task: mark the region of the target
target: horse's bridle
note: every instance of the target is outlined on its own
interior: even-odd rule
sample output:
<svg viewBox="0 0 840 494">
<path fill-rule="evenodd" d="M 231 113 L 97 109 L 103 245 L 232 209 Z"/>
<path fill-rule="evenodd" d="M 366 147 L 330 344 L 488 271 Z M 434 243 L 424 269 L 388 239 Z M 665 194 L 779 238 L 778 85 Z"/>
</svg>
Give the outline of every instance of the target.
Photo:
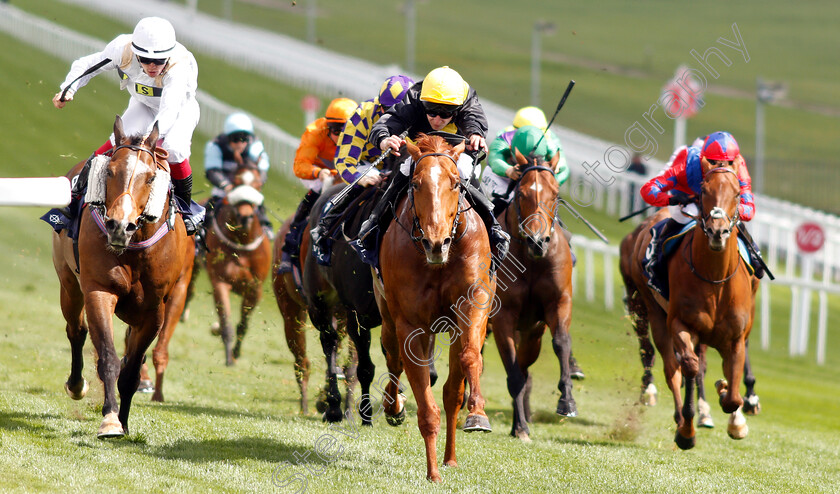
<svg viewBox="0 0 840 494">
<path fill-rule="evenodd" d="M 141 152 L 145 152 L 151 155 L 156 168 L 169 172 L 168 167 L 161 164 L 152 150 L 138 145 L 130 144 L 122 144 L 112 149 L 111 154 L 111 160 L 117 151 L 124 148 L 137 151 L 138 159 Z M 129 180 L 128 187 L 112 201 L 112 205 L 121 197 L 124 195 L 128 195 L 132 202 L 136 205 L 136 202 L 130 192 L 132 182 L 134 179 L 137 167 L 135 167 Z M 138 230 L 147 219 L 145 214 L 141 212 L 141 213 L 136 220 Z M 103 204 L 98 206 L 93 206 L 101 210 L 101 213 L 104 217 L 106 209 Z"/>
<path fill-rule="evenodd" d="M 400 224 L 400 225 L 409 235 L 415 244 L 421 241 L 425 237 L 425 233 L 422 228 L 416 211 L 413 186 L 409 186 L 408 196 L 413 218 L 412 230 L 409 230 Z M 460 216 L 462 212 L 460 205 L 466 193 L 466 187 L 461 183 L 460 178 L 456 186 L 459 188 L 459 196 L 457 204 L 458 206 L 455 218 L 450 233 L 454 243 L 460 240 L 460 236 L 455 238 L 456 231 L 460 223 Z M 411 165 L 409 177 L 412 177 L 417 163 L 426 157 L 437 156 L 443 156 L 449 159 L 455 164 L 457 170 L 457 161 L 447 153 L 433 152 L 420 155 Z M 418 231 L 419 235 L 413 235 L 414 229 Z M 399 224 L 398 218 L 397 223 Z"/>
<path fill-rule="evenodd" d="M 724 233 L 730 233 L 739 220 L 739 215 L 737 206 L 734 214 L 730 217 L 722 208 L 716 206 L 711 209 L 707 216 L 702 210 L 702 186 L 698 201 L 700 205 L 700 214 L 696 216 L 683 212 L 686 216 L 690 217 L 696 221 L 707 238 L 713 233 L 710 230 L 706 225 L 706 219 L 729 219 L 729 225 Z M 689 243 L 688 248 L 683 250 L 683 255 L 689 266 L 693 274 L 702 280 L 712 284 L 721 284 L 730 280 L 738 272 L 738 266 L 734 269 L 732 273 L 720 280 L 710 280 L 704 277 L 697 272 L 692 262 L 690 253 L 685 252 L 691 248 L 691 243 Z M 710 169 L 706 178 L 713 173 L 731 173 L 735 175 L 737 180 L 737 174 L 733 169 L 722 167 Z"/>
<path fill-rule="evenodd" d="M 533 171 L 547 171 L 551 173 L 552 177 L 554 176 L 554 170 L 548 167 L 541 165 L 531 165 L 522 170 L 520 177 L 516 181 L 516 185 L 514 191 L 514 196 L 513 201 L 516 213 L 516 218 L 520 237 L 524 237 L 523 232 L 523 223 L 521 215 L 521 209 L 519 203 L 521 181 L 528 172 Z M 555 227 L 554 217 L 552 217 L 551 225 L 549 235 L 553 234 Z"/>
</svg>

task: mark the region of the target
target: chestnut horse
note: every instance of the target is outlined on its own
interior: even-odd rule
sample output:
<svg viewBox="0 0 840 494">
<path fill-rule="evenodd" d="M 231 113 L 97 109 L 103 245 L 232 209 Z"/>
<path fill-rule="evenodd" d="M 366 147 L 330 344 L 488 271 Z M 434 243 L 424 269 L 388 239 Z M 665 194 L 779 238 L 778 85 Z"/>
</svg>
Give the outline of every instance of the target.
<svg viewBox="0 0 840 494">
<path fill-rule="evenodd" d="M 297 286 L 292 272 L 278 273 L 278 269 L 282 256 L 282 249 L 286 235 L 289 231 L 292 218 L 290 217 L 283 223 L 275 236 L 276 240 L 273 249 L 272 274 L 272 285 L 276 301 L 284 321 L 284 328 L 285 336 L 288 346 L 294 357 L 294 373 L 301 393 L 300 410 L 302 415 L 308 415 L 308 394 L 307 390 L 310 372 L 310 363 L 306 354 L 306 305 L 302 298 Z"/>
<path fill-rule="evenodd" d="M 688 233 L 675 253 L 668 261 L 670 297 L 667 301 L 649 288 L 641 264 L 650 240 L 649 228 L 656 222 L 668 216 L 665 208 L 638 227 L 622 241 L 620 267 L 626 288 L 628 309 L 638 330 L 650 325 L 654 341 L 662 359 L 666 379 L 673 395 L 677 428 L 675 442 L 682 449 L 690 449 L 695 445 L 694 410 L 694 387 L 703 362 L 698 354 L 701 344 L 717 349 L 722 358 L 725 380 L 717 383 L 720 404 L 724 412 L 731 414 L 728 431 L 731 437 L 738 439 L 746 437 L 747 427 L 740 410 L 743 401 L 739 388 L 746 356 L 746 342 L 753 324 L 755 299 L 758 282 L 750 273 L 740 256 L 737 241 L 737 226 L 740 190 L 737 172 L 738 162 L 725 166 L 716 166 L 704 159 L 701 164 L 704 177 L 699 197 L 701 213 L 694 228 Z M 679 395 L 684 376 L 685 400 Z"/>
<path fill-rule="evenodd" d="M 470 388 L 467 404 L 469 412 L 464 427 L 466 432 L 491 430 L 479 384 L 483 364 L 480 352 L 486 335 L 486 327 L 495 292 L 495 279 L 489 275 L 490 249 L 487 233 L 477 213 L 467 206 L 456 163 L 465 146 L 463 142 L 453 148 L 440 137 L 420 135 L 416 145 L 406 143 L 414 168 L 407 197 L 399 202 L 395 218 L 383 238 L 380 253 L 382 284 L 375 283 L 375 294 L 382 316 L 382 342 L 391 379 L 386 388 L 385 413 L 391 423 L 399 422 L 404 414 L 403 400 L 399 399 L 399 376 L 405 371 L 417 402 L 418 426 L 425 443 L 428 479 L 440 483 L 441 477 L 437 463 L 436 439 L 440 429 L 440 412 L 431 390 L 429 363 L 434 360 L 431 333 L 449 332 L 449 375 L 443 390 L 444 406 L 446 413 L 446 442 L 443 465 L 457 467 L 455 450 L 456 424 L 465 389 L 465 376 Z"/>
<path fill-rule="evenodd" d="M 155 147 L 159 136 L 157 123 L 146 139 L 140 136 L 125 137 L 121 119 L 117 116 L 114 126 L 115 147 L 110 160 L 104 156 L 96 158 L 91 166 L 87 199 L 89 206 L 82 215 L 79 233 L 77 267 L 72 241 L 64 232 L 53 235 L 53 260 L 61 285 L 60 301 L 72 354 L 71 372 L 64 388 L 73 399 L 81 399 L 88 388 L 82 374 L 84 341 L 89 330 L 97 356 L 97 370 L 104 387 L 103 419 L 98 431 L 99 438 L 118 437 L 128 433 L 128 419 L 132 397 L 137 389 L 145 353 L 155 336 L 162 334 L 159 343 L 165 347 L 183 310 L 194 249 L 193 240 L 187 237 L 183 222 L 177 214 L 168 194 L 170 179 L 165 150 Z M 125 355 L 121 361 L 115 349 L 112 319 L 114 314 L 130 326 Z M 158 372 L 157 392 L 161 394 L 165 352 L 155 350 L 155 362 Z M 115 384 L 121 396 L 121 405 L 117 404 Z"/>
<path fill-rule="evenodd" d="M 242 341 L 247 331 L 249 316 L 262 297 L 262 286 L 271 266 L 271 243 L 261 227 L 256 208 L 263 202 L 260 174 L 255 165 L 246 162 L 237 168 L 232 181 L 234 188 L 229 191 L 213 215 L 206 230 L 207 253 L 205 263 L 213 291 L 215 305 L 219 321 L 219 329 L 225 348 L 226 365 L 232 366 L 240 355 Z M 231 314 L 230 291 L 242 296 L 240 321 L 236 328 L 236 340 L 234 344 Z"/>
<path fill-rule="evenodd" d="M 547 324 L 551 330 L 553 348 L 560 364 L 559 398 L 556 414 L 573 417 L 578 413 L 573 396 L 570 366 L 571 342 L 569 331 L 572 307 L 572 261 L 570 248 L 562 232 L 556 228 L 555 209 L 559 188 L 553 172 L 559 153 L 552 164 L 524 157 L 517 149 L 515 157 L 523 172 L 516 186 L 513 201 L 499 217 L 500 224 L 512 235 L 511 249 L 499 272 L 497 295 L 501 303 L 500 308 L 491 318 L 496 344 L 507 374 L 508 389 L 513 399 L 513 422 L 511 435 L 530 442 L 528 424 L 530 412 L 529 397 L 530 386 L 528 369 L 540 355 L 542 338 Z"/>
</svg>

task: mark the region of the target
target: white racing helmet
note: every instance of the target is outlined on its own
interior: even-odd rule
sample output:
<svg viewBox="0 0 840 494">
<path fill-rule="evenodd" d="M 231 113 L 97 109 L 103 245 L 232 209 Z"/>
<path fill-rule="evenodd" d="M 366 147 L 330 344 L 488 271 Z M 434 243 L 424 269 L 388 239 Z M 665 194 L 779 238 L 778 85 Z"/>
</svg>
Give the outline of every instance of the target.
<svg viewBox="0 0 840 494">
<path fill-rule="evenodd" d="M 164 59 L 169 57 L 174 50 L 176 43 L 176 38 L 174 29 L 170 22 L 165 19 L 158 17 L 148 17 L 140 20 L 135 27 L 132 37 L 132 51 L 138 56 L 155 59 Z"/>
<path fill-rule="evenodd" d="M 243 132 L 252 135 L 254 134 L 254 128 L 252 120 L 245 113 L 237 112 L 229 115 L 224 122 L 223 129 L 224 134 L 228 135 L 239 132 Z"/>
</svg>

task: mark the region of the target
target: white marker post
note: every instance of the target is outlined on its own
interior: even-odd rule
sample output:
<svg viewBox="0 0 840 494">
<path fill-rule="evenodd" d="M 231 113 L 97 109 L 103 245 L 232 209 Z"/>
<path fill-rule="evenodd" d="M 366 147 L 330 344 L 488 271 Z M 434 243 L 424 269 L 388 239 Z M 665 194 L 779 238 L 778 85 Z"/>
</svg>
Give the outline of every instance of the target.
<svg viewBox="0 0 840 494">
<path fill-rule="evenodd" d="M 61 177 L 17 178 L 0 178 L 0 206 L 27 206 L 50 207 L 63 207 L 69 205 L 71 198 L 71 187 L 70 182 L 67 178 Z"/>
</svg>

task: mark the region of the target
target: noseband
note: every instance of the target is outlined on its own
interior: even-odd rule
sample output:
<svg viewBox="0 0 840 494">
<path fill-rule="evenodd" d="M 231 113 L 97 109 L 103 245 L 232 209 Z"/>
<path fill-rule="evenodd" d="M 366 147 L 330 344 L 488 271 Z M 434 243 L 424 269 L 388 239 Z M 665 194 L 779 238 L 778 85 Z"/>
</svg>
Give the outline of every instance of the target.
<svg viewBox="0 0 840 494">
<path fill-rule="evenodd" d="M 422 228 L 416 211 L 413 186 L 409 186 L 408 196 L 413 218 L 413 223 L 411 231 L 403 227 L 407 232 L 415 244 L 421 241 L 425 238 L 425 233 Z M 456 186 L 459 188 L 459 195 L 456 214 L 449 236 L 453 238 L 453 243 L 458 241 L 461 237 L 455 238 L 456 231 L 460 223 L 460 216 L 462 212 L 460 205 L 463 198 L 466 192 L 466 189 L 461 182 L 459 176 L 459 180 Z M 434 152 L 423 154 L 415 161 L 411 164 L 409 177 L 412 177 L 417 163 L 426 157 L 435 156 L 443 156 L 451 160 L 456 166 L 456 174 L 457 172 L 457 163 L 453 157 L 445 153 Z M 415 230 L 419 232 L 418 236 L 413 234 Z"/>
<path fill-rule="evenodd" d="M 729 219 L 729 224 L 726 229 L 721 233 L 726 234 L 730 234 L 733 228 L 738 223 L 739 215 L 736 207 L 735 213 L 730 217 L 722 208 L 715 206 L 710 210 L 708 215 L 707 215 L 701 211 L 700 220 L 699 222 L 701 229 L 707 237 L 713 234 L 710 229 L 706 224 L 707 219 Z M 733 170 L 729 168 L 721 168 L 723 167 L 711 169 L 708 173 L 731 173 L 735 175 L 737 180 L 737 173 Z M 701 187 L 700 204 L 702 208 L 702 189 Z"/>
</svg>

